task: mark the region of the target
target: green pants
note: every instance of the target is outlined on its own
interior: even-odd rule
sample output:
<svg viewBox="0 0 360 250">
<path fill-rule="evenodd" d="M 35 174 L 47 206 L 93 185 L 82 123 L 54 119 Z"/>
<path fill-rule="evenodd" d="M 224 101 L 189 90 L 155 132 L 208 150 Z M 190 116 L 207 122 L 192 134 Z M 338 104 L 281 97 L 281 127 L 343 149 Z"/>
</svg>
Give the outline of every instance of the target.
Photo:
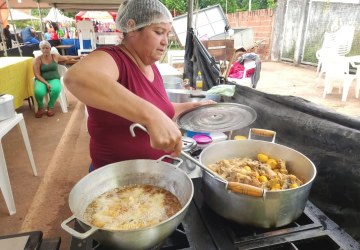
<svg viewBox="0 0 360 250">
<path fill-rule="evenodd" d="M 51 86 L 50 99 L 48 103 L 48 108 L 53 108 L 56 101 L 60 94 L 61 90 L 61 84 L 60 79 L 51 79 L 53 80 L 48 80 L 48 81 Z M 36 80 L 35 81 L 35 88 L 34 90 L 35 94 L 35 98 L 38 104 L 38 108 L 41 109 L 44 107 L 43 102 L 43 100 L 45 96 L 48 92 L 46 85 L 40 81 Z"/>
</svg>

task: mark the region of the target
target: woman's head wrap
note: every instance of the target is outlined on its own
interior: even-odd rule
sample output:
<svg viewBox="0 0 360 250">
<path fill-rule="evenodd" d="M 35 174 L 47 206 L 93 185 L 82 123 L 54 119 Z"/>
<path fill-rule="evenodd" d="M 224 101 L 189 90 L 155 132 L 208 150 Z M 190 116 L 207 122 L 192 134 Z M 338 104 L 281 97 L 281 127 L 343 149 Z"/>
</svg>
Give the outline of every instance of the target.
<svg viewBox="0 0 360 250">
<path fill-rule="evenodd" d="M 168 9 L 158 0 L 124 0 L 118 9 L 118 13 L 116 19 L 116 25 L 117 29 L 124 33 L 127 33 L 152 24 L 163 23 L 172 23 L 173 21 L 172 16 Z"/>
</svg>

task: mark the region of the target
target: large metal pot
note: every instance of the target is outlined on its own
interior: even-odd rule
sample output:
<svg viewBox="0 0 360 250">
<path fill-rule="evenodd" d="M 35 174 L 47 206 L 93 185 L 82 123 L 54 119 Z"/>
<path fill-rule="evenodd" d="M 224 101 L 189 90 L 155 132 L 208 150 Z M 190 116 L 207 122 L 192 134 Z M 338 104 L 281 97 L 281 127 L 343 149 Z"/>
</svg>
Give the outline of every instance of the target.
<svg viewBox="0 0 360 250">
<path fill-rule="evenodd" d="M 69 196 L 69 205 L 73 215 L 61 224 L 62 228 L 73 236 L 82 239 L 92 236 L 103 245 L 113 248 L 128 249 L 149 249 L 163 242 L 176 228 L 181 222 L 186 213 L 193 196 L 194 188 L 191 180 L 184 171 L 178 168 L 183 160 L 177 158 L 179 164 L 173 165 L 160 160 L 132 160 L 120 162 L 108 165 L 92 172 L 81 179 L 72 189 Z M 179 200 L 182 206 L 180 211 L 165 221 L 161 223 L 151 227 L 135 230 L 119 230 L 115 231 L 102 229 L 89 225 L 83 218 L 84 211 L 91 202 L 97 197 L 103 193 L 118 187 L 128 186 L 132 184 L 148 184 L 163 188 L 173 193 Z M 75 218 L 83 224 L 88 225 L 91 229 L 84 233 L 80 233 L 66 225 Z"/>
<path fill-rule="evenodd" d="M 203 171 L 203 189 L 204 199 L 210 207 L 217 213 L 223 217 L 239 223 L 257 227 L 266 228 L 278 227 L 286 225 L 294 221 L 302 214 L 306 204 L 313 181 L 316 175 L 316 169 L 313 163 L 305 156 L 299 152 L 288 147 L 271 142 L 255 140 L 230 140 L 215 143 L 204 149 L 200 155 L 200 162 L 207 166 L 219 160 L 237 157 L 250 157 L 256 159 L 257 153 L 264 153 L 286 161 L 289 172 L 295 175 L 305 183 L 298 188 L 285 190 L 273 191 L 266 191 L 264 197 L 256 197 L 227 191 L 226 188 L 227 183 Z"/>
</svg>

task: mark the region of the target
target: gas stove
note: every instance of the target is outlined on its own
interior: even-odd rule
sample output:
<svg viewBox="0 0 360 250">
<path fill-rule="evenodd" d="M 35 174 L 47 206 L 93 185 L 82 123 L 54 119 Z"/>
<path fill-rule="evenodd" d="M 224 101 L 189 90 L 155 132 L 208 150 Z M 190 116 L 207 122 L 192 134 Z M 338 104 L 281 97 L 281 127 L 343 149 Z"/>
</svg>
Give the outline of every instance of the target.
<svg viewBox="0 0 360 250">
<path fill-rule="evenodd" d="M 354 249 L 360 249 L 360 244 L 344 231 L 309 201 L 308 201 L 303 214 L 294 222 L 286 226 L 274 229 L 266 229 L 247 227 L 225 219 L 213 212 L 209 206 L 204 202 L 201 190 L 202 183 L 200 178 L 193 179 L 195 189 L 194 194 L 194 198 L 184 219 L 173 234 L 164 242 L 154 249 L 168 250 L 185 249 L 202 249 L 206 250 L 219 249 L 231 250 L 252 249 L 284 249 L 288 250 L 293 249 L 320 250 L 318 249 L 334 250 L 342 249 L 347 250 Z M 84 240 L 80 240 L 73 237 L 71 243 L 70 250 L 105 250 L 109 249 L 102 247 L 100 243 L 90 237 Z M 75 222 L 75 229 L 81 231 L 80 225 Z"/>
</svg>

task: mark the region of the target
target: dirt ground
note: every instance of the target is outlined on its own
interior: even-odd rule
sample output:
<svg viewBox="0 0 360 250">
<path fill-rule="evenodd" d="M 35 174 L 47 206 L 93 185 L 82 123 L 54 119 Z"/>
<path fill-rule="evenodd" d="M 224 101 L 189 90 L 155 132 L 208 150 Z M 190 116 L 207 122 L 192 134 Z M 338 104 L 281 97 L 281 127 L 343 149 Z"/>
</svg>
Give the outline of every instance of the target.
<svg viewBox="0 0 360 250">
<path fill-rule="evenodd" d="M 72 215 L 68 205 L 68 195 L 74 185 L 87 173 L 90 162 L 88 145 L 89 141 L 89 136 L 87 132 L 84 105 L 68 93 L 70 104 L 69 113 L 61 113 L 60 106 L 57 102 L 54 110 L 58 113 L 53 117 L 45 117 L 35 120 L 33 110 L 29 109 L 27 102 L 17 110 L 18 114 L 23 112 L 39 176 L 35 177 L 32 173 L 31 168 L 19 129 L 13 129 L 3 138 L 2 143 L 17 211 L 14 215 L 10 216 L 2 196 L 0 194 L 0 236 L 13 234 L 21 232 L 36 231 L 41 230 L 44 234 L 44 238 L 51 238 L 62 237 L 61 249 L 69 249 L 70 241 L 70 235 L 63 230 L 59 224 Z M 322 96 L 323 87 L 322 83 L 318 84 L 315 73 L 315 67 L 295 67 L 290 64 L 271 62 L 263 62 L 260 79 L 257 89 L 268 93 L 298 96 L 318 104 L 323 105 L 334 111 L 356 118 L 360 118 L 360 99 L 355 98 L 354 82 L 351 88 L 346 102 L 341 102 L 341 96 L 335 88 L 332 94 L 327 95 L 325 100 Z"/>
</svg>

